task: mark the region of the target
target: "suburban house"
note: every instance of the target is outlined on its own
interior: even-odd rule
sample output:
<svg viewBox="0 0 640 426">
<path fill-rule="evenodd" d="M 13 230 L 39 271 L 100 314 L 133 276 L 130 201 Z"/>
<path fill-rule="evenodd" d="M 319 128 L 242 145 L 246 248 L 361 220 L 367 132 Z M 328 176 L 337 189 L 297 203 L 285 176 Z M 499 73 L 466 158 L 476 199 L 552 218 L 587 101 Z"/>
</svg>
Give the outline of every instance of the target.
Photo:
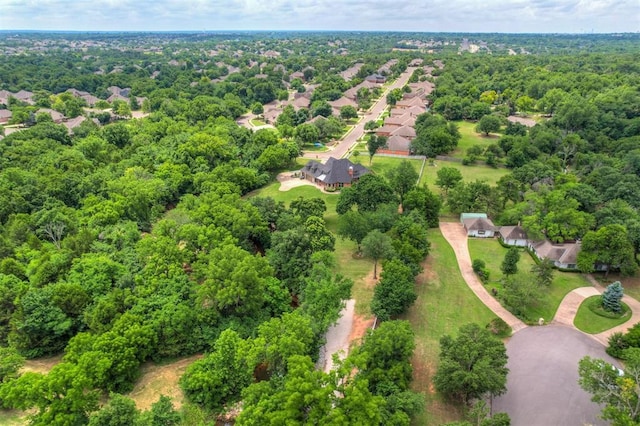
<svg viewBox="0 0 640 426">
<path fill-rule="evenodd" d="M 411 97 L 413 98 L 403 99 L 397 102 L 395 106 L 397 108 L 406 109 L 414 107 L 418 107 L 423 109 L 424 111 L 425 105 L 425 101 L 419 97 Z"/>
<path fill-rule="evenodd" d="M 12 116 L 12 111 L 4 109 L 3 109 L 1 110 L 0 111 L 0 124 L 5 124 L 9 122 L 11 120 Z"/>
<path fill-rule="evenodd" d="M 44 113 L 50 115 L 51 118 L 54 123 L 59 124 L 66 120 L 66 117 L 61 113 L 55 110 L 48 108 L 41 108 L 37 110 L 37 113 Z"/>
<path fill-rule="evenodd" d="M 577 256 L 581 247 L 581 242 L 564 243 L 560 244 L 551 242 L 546 240 L 536 242 L 530 241 L 528 245 L 529 248 L 540 260 L 547 259 L 551 260 L 556 267 L 566 269 L 577 269 Z"/>
<path fill-rule="evenodd" d="M 366 81 L 371 83 L 382 84 L 386 82 L 386 77 L 380 74 L 376 73 L 377 74 L 373 74 L 366 77 L 365 80 Z"/>
<path fill-rule="evenodd" d="M 396 127 L 405 126 L 409 126 L 413 127 L 415 125 L 416 117 L 409 113 L 401 115 L 391 116 L 385 119 L 384 124 L 386 126 L 398 126 Z"/>
<path fill-rule="evenodd" d="M 529 243 L 525 230 L 520 226 L 501 226 L 498 232 L 498 236 L 505 245 L 522 247 L 526 247 Z"/>
<path fill-rule="evenodd" d="M 407 138 L 411 140 L 413 140 L 416 136 L 416 132 L 414 128 L 413 127 L 404 125 L 404 126 L 397 127 L 391 132 L 390 136 L 399 136 Z"/>
<path fill-rule="evenodd" d="M 366 168 L 359 164 L 355 164 L 347 159 L 338 159 L 330 157 L 325 164 L 311 160 L 301 169 L 302 178 L 312 182 L 324 189 L 338 189 L 344 187 L 348 187 L 359 180 L 360 177 L 371 172 Z"/>
<path fill-rule="evenodd" d="M 493 238 L 498 229 L 488 217 L 485 213 L 461 213 L 460 219 L 468 235 L 466 236 L 484 238 Z"/>
<path fill-rule="evenodd" d="M 334 101 L 330 101 L 328 102 L 331 106 L 333 115 L 339 116 L 341 108 L 345 106 L 351 106 L 357 109 L 358 109 L 358 103 L 353 100 L 344 96 Z"/>
<path fill-rule="evenodd" d="M 411 140 L 407 138 L 397 135 L 393 135 L 388 138 L 385 146 L 380 148 L 375 152 L 385 154 L 404 155 L 411 155 Z"/>
</svg>

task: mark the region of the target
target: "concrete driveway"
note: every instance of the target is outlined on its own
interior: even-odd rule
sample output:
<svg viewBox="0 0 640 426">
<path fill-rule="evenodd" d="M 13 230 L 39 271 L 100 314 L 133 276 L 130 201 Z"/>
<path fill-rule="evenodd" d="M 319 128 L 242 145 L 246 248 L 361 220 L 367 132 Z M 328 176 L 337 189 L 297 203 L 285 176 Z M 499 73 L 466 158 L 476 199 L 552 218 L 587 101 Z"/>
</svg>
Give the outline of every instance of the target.
<svg viewBox="0 0 640 426">
<path fill-rule="evenodd" d="M 571 328 L 560 325 L 549 325 L 542 327 L 528 327 L 513 335 L 507 343 L 508 364 L 509 372 L 507 385 L 508 393 L 493 399 L 493 412 L 508 412 L 513 426 L 549 426 L 560 425 L 565 426 L 604 425 L 609 424 L 599 418 L 601 407 L 590 401 L 590 395 L 581 389 L 578 384 L 578 362 L 583 357 L 589 355 L 619 366 L 619 364 L 606 354 L 602 345 L 593 338 Z"/>
</svg>

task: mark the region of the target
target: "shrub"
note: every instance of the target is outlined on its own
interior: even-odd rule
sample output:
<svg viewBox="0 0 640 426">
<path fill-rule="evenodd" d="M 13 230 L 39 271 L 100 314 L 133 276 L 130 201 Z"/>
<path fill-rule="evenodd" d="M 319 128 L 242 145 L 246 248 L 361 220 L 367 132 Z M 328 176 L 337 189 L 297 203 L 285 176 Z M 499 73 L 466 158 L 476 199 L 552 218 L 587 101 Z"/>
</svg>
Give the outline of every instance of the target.
<svg viewBox="0 0 640 426">
<path fill-rule="evenodd" d="M 495 318 L 487 324 L 486 327 L 491 333 L 499 337 L 508 337 L 511 333 L 511 328 L 505 321 L 500 318 Z"/>
<path fill-rule="evenodd" d="M 608 342 L 609 346 L 606 349 L 607 354 L 614 357 L 619 358 L 621 357 L 624 350 L 628 348 L 623 332 L 615 332 L 609 337 Z"/>
<path fill-rule="evenodd" d="M 481 271 L 486 268 L 486 263 L 481 259 L 474 259 L 472 263 L 472 265 L 473 271 L 477 273 Z"/>
<path fill-rule="evenodd" d="M 488 282 L 490 273 L 486 266 L 485 262 L 481 259 L 475 259 L 472 264 L 472 267 L 474 271 L 478 276 L 483 283 L 484 283 Z"/>
</svg>

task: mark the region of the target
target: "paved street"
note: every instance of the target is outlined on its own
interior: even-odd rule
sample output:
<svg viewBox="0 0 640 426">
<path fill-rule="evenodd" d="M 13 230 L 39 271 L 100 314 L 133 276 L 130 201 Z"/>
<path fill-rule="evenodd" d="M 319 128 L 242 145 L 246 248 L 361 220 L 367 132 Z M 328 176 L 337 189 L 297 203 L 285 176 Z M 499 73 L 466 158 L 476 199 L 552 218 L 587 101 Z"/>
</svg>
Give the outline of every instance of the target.
<svg viewBox="0 0 640 426">
<path fill-rule="evenodd" d="M 323 162 L 330 157 L 338 158 L 342 158 L 364 133 L 364 126 L 368 121 L 377 120 L 381 113 L 386 109 L 387 105 L 386 96 L 389 91 L 396 88 L 402 88 L 408 81 L 416 67 L 409 67 L 400 76 L 397 80 L 388 87 L 377 102 L 366 112 L 364 116 L 355 126 L 350 133 L 337 143 L 330 151 L 322 152 L 308 152 L 303 155 L 306 158 L 316 158 Z"/>
<path fill-rule="evenodd" d="M 513 335 L 507 343 L 508 367 L 510 371 L 507 377 L 507 394 L 493 399 L 493 413 L 504 412 L 509 414 L 512 426 L 560 426 L 604 425 L 608 423 L 599 419 L 601 407 L 590 401 L 590 395 L 578 386 L 578 363 L 581 358 L 588 355 L 619 366 L 619 364 L 606 354 L 603 346 L 593 338 L 571 328 L 560 325 L 550 325 L 542 327 L 528 327 Z"/>
</svg>

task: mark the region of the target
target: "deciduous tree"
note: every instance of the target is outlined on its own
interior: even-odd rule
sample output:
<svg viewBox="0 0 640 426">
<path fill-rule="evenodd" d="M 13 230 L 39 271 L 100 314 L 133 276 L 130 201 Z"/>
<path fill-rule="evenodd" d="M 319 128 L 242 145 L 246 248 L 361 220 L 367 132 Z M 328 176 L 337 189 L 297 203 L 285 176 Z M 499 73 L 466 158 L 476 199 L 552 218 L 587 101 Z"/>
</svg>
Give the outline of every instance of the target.
<svg viewBox="0 0 640 426">
<path fill-rule="evenodd" d="M 451 167 L 443 167 L 437 170 L 437 174 L 436 185 L 439 186 L 446 196 L 449 190 L 457 185 L 463 178 L 461 172 L 457 168 Z"/>
<path fill-rule="evenodd" d="M 374 295 L 371 304 L 371 311 L 377 317 L 379 321 L 385 321 L 403 313 L 411 306 L 417 297 L 415 289 L 415 277 L 411 268 L 399 260 L 394 259 L 384 262 L 380 280 L 376 285 L 374 289 Z"/>
<path fill-rule="evenodd" d="M 495 337 L 487 330 L 475 324 L 468 324 L 461 327 L 456 338 L 446 335 L 440 339 L 440 364 L 434 378 L 434 383 L 437 390 L 446 396 L 466 402 L 476 398 L 481 398 L 484 394 L 499 395 L 506 391 L 506 379 L 508 371 L 506 366 L 507 360 L 506 349 L 503 342 Z"/>
<path fill-rule="evenodd" d="M 391 256 L 393 252 L 393 248 L 391 239 L 388 235 L 384 234 L 377 229 L 374 229 L 368 233 L 362 242 L 363 252 L 365 256 L 371 258 L 374 262 L 374 274 L 373 278 L 377 280 L 377 264 L 379 260 L 387 258 Z"/>
<path fill-rule="evenodd" d="M 395 167 L 390 170 L 387 174 L 387 178 L 391 186 L 400 199 L 400 203 L 404 206 L 404 198 L 407 193 L 416 186 L 419 175 L 409 161 L 404 160 Z"/>
</svg>

